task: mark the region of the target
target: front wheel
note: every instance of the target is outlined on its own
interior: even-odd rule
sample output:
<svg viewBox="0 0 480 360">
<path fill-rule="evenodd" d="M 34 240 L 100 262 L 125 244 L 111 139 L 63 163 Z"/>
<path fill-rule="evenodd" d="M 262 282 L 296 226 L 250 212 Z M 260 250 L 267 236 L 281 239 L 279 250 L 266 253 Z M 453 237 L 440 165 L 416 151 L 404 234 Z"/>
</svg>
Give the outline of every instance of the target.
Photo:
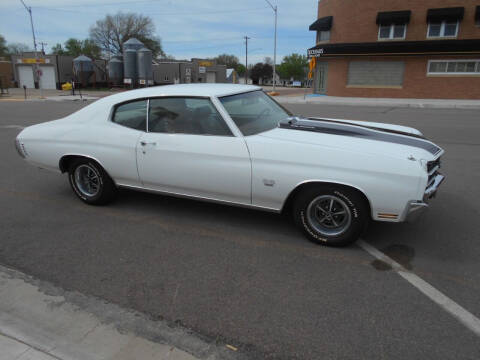
<svg viewBox="0 0 480 360">
<path fill-rule="evenodd" d="M 356 241 L 366 226 L 370 217 L 368 205 L 362 195 L 355 191 L 345 187 L 339 186 L 319 186 L 308 188 L 301 192 L 297 197 L 294 204 L 293 215 L 296 223 L 302 230 L 308 239 L 318 244 L 333 246 L 346 246 Z"/>
<path fill-rule="evenodd" d="M 88 204 L 95 205 L 100 205 L 105 204 L 111 201 L 115 198 L 117 189 L 113 181 L 101 166 L 92 160 L 83 158 L 75 161 L 69 166 L 69 182 L 76 195 L 83 201 Z"/>
</svg>

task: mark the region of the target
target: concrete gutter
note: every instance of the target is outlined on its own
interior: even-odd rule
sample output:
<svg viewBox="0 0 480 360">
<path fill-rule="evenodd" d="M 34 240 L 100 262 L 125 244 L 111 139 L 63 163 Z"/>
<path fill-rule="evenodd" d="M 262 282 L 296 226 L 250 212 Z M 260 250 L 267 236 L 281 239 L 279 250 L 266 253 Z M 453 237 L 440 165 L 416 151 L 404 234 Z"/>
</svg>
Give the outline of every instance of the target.
<svg viewBox="0 0 480 360">
<path fill-rule="evenodd" d="M 153 321 L 143 314 L 130 310 L 126 310 L 102 300 L 77 293 L 65 291 L 50 284 L 36 280 L 20 272 L 0 266 L 0 360 L 14 359 L 23 360 L 31 359 L 42 360 L 99 360 L 154 359 L 185 360 L 206 359 L 210 360 L 221 359 L 240 359 L 244 358 L 235 348 L 227 344 L 210 343 L 196 336 L 190 331 L 177 327 L 170 327 L 163 321 Z"/>
<path fill-rule="evenodd" d="M 278 102 L 288 104 L 307 104 L 330 105 L 361 106 L 384 107 L 411 108 L 424 108 L 447 109 L 480 109 L 480 100 L 461 100 L 439 99 L 407 99 L 385 98 L 361 98 L 343 97 L 321 96 L 305 96 L 279 96 L 275 98 Z"/>
</svg>

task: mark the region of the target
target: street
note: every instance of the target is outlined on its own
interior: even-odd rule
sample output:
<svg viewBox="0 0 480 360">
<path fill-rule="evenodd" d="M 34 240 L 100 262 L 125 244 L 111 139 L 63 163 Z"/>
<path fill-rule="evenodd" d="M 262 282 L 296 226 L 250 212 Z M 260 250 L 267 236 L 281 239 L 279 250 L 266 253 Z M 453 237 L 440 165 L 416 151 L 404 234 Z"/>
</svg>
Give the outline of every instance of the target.
<svg viewBox="0 0 480 360">
<path fill-rule="evenodd" d="M 132 191 L 122 190 L 116 202 L 104 207 L 86 206 L 72 193 L 66 176 L 35 168 L 22 160 L 15 151 L 14 139 L 23 127 L 62 117 L 88 104 L 80 101 L 1 101 L 0 106 L 0 150 L 2 154 L 0 189 L 0 265 L 16 269 L 70 291 L 75 291 L 147 314 L 150 318 L 189 330 L 209 342 L 233 344 L 241 355 L 254 359 L 480 359 L 480 342 L 478 336 L 385 264 L 357 245 L 344 248 L 321 247 L 307 241 L 288 218 L 281 215 Z M 480 227 L 478 221 L 480 213 L 480 126 L 478 110 L 393 108 L 285 104 L 295 114 L 385 122 L 415 127 L 444 149 L 442 171 L 447 177 L 426 214 L 416 223 L 394 224 L 372 223 L 362 240 L 389 256 L 475 316 L 480 318 Z"/>
</svg>

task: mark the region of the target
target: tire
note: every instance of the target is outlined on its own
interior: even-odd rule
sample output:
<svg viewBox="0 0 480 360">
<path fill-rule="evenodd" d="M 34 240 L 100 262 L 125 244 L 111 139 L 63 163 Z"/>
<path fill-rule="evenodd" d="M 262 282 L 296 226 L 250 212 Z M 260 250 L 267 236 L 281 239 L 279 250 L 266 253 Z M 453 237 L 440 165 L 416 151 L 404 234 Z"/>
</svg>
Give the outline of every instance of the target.
<svg viewBox="0 0 480 360">
<path fill-rule="evenodd" d="M 369 208 L 368 204 L 361 194 L 354 190 L 340 186 L 325 186 L 310 187 L 302 191 L 296 198 L 293 205 L 293 216 L 296 224 L 303 232 L 309 240 L 315 243 L 328 246 L 346 246 L 356 241 L 365 229 L 370 219 Z"/>
<path fill-rule="evenodd" d="M 90 205 L 104 205 L 114 200 L 117 194 L 117 189 L 112 179 L 99 164 L 92 160 L 84 158 L 81 158 L 74 161 L 70 164 L 68 173 L 70 184 L 75 194 L 84 202 Z"/>
</svg>

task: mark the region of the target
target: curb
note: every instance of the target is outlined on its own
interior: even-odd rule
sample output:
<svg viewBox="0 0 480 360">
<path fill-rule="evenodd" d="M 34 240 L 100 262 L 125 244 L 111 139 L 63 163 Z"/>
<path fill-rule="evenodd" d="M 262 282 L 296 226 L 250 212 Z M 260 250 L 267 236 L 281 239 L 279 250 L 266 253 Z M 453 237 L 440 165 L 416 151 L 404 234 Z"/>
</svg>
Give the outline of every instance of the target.
<svg viewBox="0 0 480 360">
<path fill-rule="evenodd" d="M 140 312 L 125 309 L 100 299 L 58 288 L 49 283 L 37 280 L 27 275 L 0 265 L 0 349 L 0 359 L 85 360 L 109 360 L 151 359 L 190 360 L 206 359 L 211 360 L 227 359 L 240 360 L 246 358 L 235 347 L 213 341 L 207 341 L 186 328 L 169 326 L 165 320 L 154 321 Z"/>
<path fill-rule="evenodd" d="M 399 101 L 383 99 L 374 100 L 361 98 L 353 100 L 346 100 L 335 98 L 335 99 L 324 97 L 326 98 L 316 98 L 306 99 L 295 97 L 276 97 L 277 101 L 284 104 L 301 104 L 324 105 L 358 106 L 375 107 L 385 107 L 408 108 L 439 109 L 480 109 L 480 101 L 473 100 L 469 103 L 458 101 L 439 100 L 435 102 L 421 99 L 415 102 Z"/>
</svg>

